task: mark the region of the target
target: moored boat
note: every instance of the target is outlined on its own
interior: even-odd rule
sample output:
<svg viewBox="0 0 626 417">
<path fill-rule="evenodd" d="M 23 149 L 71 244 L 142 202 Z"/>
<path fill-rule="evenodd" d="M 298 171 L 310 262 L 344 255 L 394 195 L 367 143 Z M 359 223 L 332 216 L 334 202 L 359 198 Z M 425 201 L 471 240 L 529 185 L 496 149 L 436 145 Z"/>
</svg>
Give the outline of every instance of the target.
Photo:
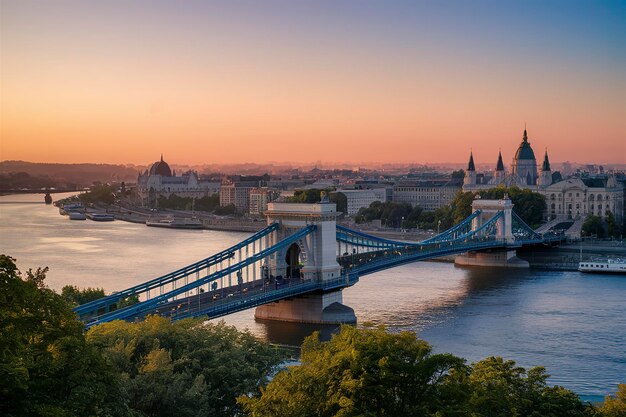
<svg viewBox="0 0 626 417">
<path fill-rule="evenodd" d="M 626 260 L 622 259 L 602 259 L 604 260 L 599 260 L 583 261 L 579 262 L 579 266 L 578 270 L 582 272 L 607 273 L 617 273 L 626 274 Z"/>
<path fill-rule="evenodd" d="M 69 211 L 68 213 L 67 211 L 70 220 L 86 220 L 87 216 L 86 217 L 85 213 L 77 211 Z"/>
<path fill-rule="evenodd" d="M 110 214 L 100 213 L 90 213 L 86 214 L 87 217 L 88 218 L 93 221 L 111 221 L 115 220 L 114 216 Z"/>
<path fill-rule="evenodd" d="M 150 219 L 146 220 L 146 226 L 157 227 L 169 228 L 182 229 L 203 229 L 203 224 L 199 219 L 195 218 L 179 218 L 170 217 L 166 218 Z"/>
</svg>

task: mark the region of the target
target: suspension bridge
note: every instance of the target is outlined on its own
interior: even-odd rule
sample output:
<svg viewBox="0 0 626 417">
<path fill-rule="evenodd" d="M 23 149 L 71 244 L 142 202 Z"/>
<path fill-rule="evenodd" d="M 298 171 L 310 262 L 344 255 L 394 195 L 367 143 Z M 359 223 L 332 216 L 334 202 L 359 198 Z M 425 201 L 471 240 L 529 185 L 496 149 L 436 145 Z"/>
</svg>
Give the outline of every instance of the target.
<svg viewBox="0 0 626 417">
<path fill-rule="evenodd" d="M 401 265 L 448 255 L 467 254 L 462 263 L 488 265 L 505 265 L 514 257 L 515 249 L 525 245 L 545 244 L 562 240 L 560 235 L 539 235 L 516 215 L 510 200 L 474 200 L 472 214 L 460 223 L 441 233 L 420 242 L 409 242 L 382 238 L 335 224 L 338 214 L 334 203 L 307 204 L 270 203 L 267 212 L 268 226 L 238 244 L 175 271 L 79 306 L 74 310 L 87 327 L 115 320 L 135 321 L 151 314 L 159 314 L 174 320 L 203 316 L 214 318 L 256 307 L 255 317 L 259 318 L 303 322 L 326 323 L 355 322 L 356 318 L 352 309 L 342 304 L 341 289 L 354 285 L 363 276 Z"/>
</svg>

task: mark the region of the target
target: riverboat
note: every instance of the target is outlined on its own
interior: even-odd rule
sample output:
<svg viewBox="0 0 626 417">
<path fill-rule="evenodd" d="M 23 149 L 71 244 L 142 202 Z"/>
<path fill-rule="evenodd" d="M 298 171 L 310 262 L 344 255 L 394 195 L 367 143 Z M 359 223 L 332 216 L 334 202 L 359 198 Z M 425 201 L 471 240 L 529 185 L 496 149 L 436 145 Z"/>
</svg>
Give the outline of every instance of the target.
<svg viewBox="0 0 626 417">
<path fill-rule="evenodd" d="M 598 260 L 584 261 L 579 262 L 579 266 L 578 270 L 582 272 L 605 273 L 611 273 L 626 274 L 626 260 L 622 259 L 606 259 L 602 260 Z"/>
<path fill-rule="evenodd" d="M 114 216 L 110 214 L 100 213 L 89 213 L 86 215 L 90 220 L 95 221 L 111 221 L 115 220 Z"/>
<path fill-rule="evenodd" d="M 59 213 L 62 215 L 67 215 L 71 212 L 82 211 L 84 211 L 84 206 L 80 203 L 69 203 L 71 204 L 66 204 L 59 208 Z"/>
<path fill-rule="evenodd" d="M 199 219 L 195 218 L 162 218 L 158 219 L 150 219 L 146 220 L 146 226 L 157 227 L 169 228 L 178 229 L 203 229 L 203 224 Z"/>
<path fill-rule="evenodd" d="M 77 211 L 69 211 L 68 213 L 67 211 L 70 220 L 86 220 L 87 218 L 87 216 L 85 214 L 85 213 Z"/>
</svg>

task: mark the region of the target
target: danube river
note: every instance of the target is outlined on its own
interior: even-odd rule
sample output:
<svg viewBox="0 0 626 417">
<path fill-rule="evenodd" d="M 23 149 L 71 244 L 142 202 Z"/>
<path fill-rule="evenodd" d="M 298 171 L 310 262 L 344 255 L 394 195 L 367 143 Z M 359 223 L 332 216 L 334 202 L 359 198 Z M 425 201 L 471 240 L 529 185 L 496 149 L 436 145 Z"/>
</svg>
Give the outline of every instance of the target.
<svg viewBox="0 0 626 417">
<path fill-rule="evenodd" d="M 475 268 L 459 268 L 449 263 L 419 262 L 364 277 L 358 284 L 344 291 L 344 302 L 355 310 L 360 323 L 369 322 L 386 325 L 390 331 L 412 330 L 432 344 L 436 352 L 449 352 L 473 361 L 493 355 L 515 360 L 521 367 L 545 366 L 551 376 L 550 383 L 564 386 L 593 401 L 616 390 L 619 382 L 626 383 L 626 276 L 581 274 L 577 272 Z M 102 287 L 108 292 L 119 290 L 171 271 L 233 245 L 249 235 L 245 233 L 162 229 L 117 221 L 113 222 L 71 221 L 60 215 L 56 207 L 43 205 L 43 195 L 0 196 L 0 251 L 15 258 L 20 269 L 49 266 L 47 284 L 56 291 L 69 284 L 85 287 Z M 315 327 L 292 324 L 256 322 L 252 310 L 227 316 L 224 321 L 241 329 L 248 329 L 260 338 L 283 344 L 299 344 Z"/>
</svg>

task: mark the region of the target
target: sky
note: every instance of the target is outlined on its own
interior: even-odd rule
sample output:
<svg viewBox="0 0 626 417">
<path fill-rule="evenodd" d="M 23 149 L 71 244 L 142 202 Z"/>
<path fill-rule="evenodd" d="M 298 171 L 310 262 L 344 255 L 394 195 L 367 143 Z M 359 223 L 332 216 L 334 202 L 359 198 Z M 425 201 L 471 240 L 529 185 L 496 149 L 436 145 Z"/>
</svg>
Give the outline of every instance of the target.
<svg viewBox="0 0 626 417">
<path fill-rule="evenodd" d="M 76 162 L 148 164 L 163 155 L 170 164 L 197 164 L 255 162 L 323 163 L 414 163 L 431 164 L 467 161 L 471 149 L 477 163 L 496 161 L 499 148 L 509 164 L 527 126 L 530 143 L 539 159 L 547 147 L 552 162 L 626 163 L 626 1 L 392 1 L 369 0 L 265 1 L 132 1 L 0 0 L 0 160 L 71 163 Z"/>
</svg>

